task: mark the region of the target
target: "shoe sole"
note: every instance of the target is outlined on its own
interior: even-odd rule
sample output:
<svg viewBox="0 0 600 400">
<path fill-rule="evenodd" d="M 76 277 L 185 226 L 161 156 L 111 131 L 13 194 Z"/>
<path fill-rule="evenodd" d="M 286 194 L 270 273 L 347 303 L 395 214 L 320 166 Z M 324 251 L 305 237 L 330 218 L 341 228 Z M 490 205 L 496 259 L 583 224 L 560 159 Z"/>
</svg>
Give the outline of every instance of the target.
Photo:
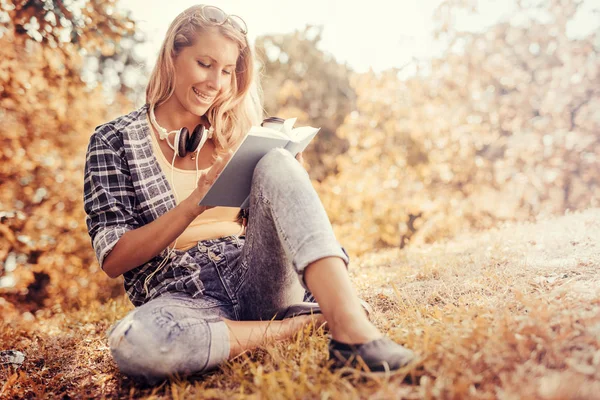
<svg viewBox="0 0 600 400">
<path fill-rule="evenodd" d="M 281 319 L 285 319 L 292 318 L 297 316 L 317 314 L 322 314 L 320 307 L 314 303 L 306 302 L 298 303 L 291 306 L 280 316 L 279 315 L 275 317 L 276 320 Z M 371 320 L 371 316 L 373 313 L 373 309 L 368 303 L 361 299 L 359 299 L 362 307 L 366 314 L 368 319 Z"/>
</svg>

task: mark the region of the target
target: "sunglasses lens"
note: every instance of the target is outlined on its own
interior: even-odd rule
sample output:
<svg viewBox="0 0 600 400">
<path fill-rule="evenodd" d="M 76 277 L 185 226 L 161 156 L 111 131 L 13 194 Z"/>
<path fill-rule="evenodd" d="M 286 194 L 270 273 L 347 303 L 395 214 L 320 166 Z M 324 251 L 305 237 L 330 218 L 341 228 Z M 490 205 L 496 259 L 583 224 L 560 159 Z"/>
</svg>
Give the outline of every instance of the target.
<svg viewBox="0 0 600 400">
<path fill-rule="evenodd" d="M 240 31 L 241 33 L 246 34 L 247 32 L 247 27 L 243 19 L 235 15 L 229 16 L 229 20 L 234 28 Z"/>
<path fill-rule="evenodd" d="M 202 10 L 203 16 L 209 21 L 213 23 L 220 24 L 224 23 L 227 17 L 227 15 L 220 9 L 216 7 L 212 6 L 205 6 Z"/>
</svg>

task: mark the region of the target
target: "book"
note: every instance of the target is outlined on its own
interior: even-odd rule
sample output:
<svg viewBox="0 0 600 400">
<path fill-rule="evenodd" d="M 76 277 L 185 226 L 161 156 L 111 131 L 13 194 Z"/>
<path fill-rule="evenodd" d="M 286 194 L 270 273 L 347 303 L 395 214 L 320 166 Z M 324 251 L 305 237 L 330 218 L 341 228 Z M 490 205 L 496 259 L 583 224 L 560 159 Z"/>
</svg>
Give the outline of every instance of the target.
<svg viewBox="0 0 600 400">
<path fill-rule="evenodd" d="M 271 150 L 278 147 L 283 148 L 290 152 L 294 157 L 305 149 L 321 128 L 307 127 L 301 127 L 293 128 L 296 118 L 284 120 L 277 130 L 273 128 L 274 124 L 268 123 L 263 123 L 264 126 L 256 126 L 252 127 L 230 159 L 215 182 L 198 205 L 248 208 L 253 172 L 259 160 Z"/>
</svg>

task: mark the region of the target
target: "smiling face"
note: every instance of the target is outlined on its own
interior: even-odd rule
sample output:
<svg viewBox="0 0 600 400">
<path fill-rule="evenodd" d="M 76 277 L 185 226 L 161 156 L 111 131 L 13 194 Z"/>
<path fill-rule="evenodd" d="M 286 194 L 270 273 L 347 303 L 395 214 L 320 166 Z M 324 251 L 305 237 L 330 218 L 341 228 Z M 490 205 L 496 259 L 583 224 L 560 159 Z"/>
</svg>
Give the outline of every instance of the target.
<svg viewBox="0 0 600 400">
<path fill-rule="evenodd" d="M 197 34 L 194 44 L 183 48 L 175 58 L 174 62 L 175 74 L 175 84 L 174 97 L 185 111 L 198 116 L 204 115 L 215 102 L 217 98 L 231 95 L 232 84 L 235 77 L 235 68 L 239 53 L 237 45 L 231 40 L 225 37 L 215 29 L 208 29 Z"/>
</svg>

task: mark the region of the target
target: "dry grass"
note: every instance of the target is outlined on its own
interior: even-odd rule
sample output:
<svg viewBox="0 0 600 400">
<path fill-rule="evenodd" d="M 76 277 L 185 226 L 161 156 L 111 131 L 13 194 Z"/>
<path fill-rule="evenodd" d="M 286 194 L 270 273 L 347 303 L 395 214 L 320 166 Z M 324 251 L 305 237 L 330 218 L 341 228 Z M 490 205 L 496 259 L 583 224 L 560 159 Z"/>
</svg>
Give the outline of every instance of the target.
<svg viewBox="0 0 600 400">
<path fill-rule="evenodd" d="M 375 307 L 375 323 L 396 340 L 415 350 L 421 359 L 415 368 L 381 379 L 342 378 L 326 370 L 326 339 L 322 332 L 313 332 L 308 328 L 293 340 L 270 345 L 234 360 L 218 371 L 202 378 L 171 381 L 154 388 L 141 386 L 118 372 L 107 348 L 104 332 L 112 323 L 126 314 L 132 307 L 123 297 L 82 310 L 43 313 L 29 314 L 1 323 L 1 349 L 16 349 L 26 354 L 22 367 L 0 366 L 0 398 L 242 398 L 489 398 L 600 399 L 600 209 L 587 211 L 537 223 L 506 226 L 483 233 L 468 235 L 443 243 L 398 251 L 382 251 L 354 261 L 353 278 L 361 295 Z"/>
</svg>

